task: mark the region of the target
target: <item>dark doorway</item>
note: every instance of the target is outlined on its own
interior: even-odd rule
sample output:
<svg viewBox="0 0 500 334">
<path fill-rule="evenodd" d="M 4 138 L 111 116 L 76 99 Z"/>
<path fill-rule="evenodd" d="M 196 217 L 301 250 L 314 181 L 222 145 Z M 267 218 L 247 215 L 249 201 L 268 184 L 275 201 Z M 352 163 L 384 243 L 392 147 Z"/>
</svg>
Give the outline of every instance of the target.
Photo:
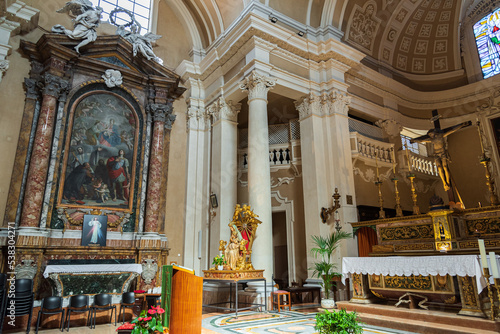
<svg viewBox="0 0 500 334">
<path fill-rule="evenodd" d="M 272 214 L 272 217 L 273 249 L 274 275 L 275 282 L 279 285 L 280 289 L 288 287 L 289 278 L 288 267 L 288 258 L 287 251 L 288 247 L 287 243 L 286 216 L 286 212 L 276 212 Z"/>
</svg>

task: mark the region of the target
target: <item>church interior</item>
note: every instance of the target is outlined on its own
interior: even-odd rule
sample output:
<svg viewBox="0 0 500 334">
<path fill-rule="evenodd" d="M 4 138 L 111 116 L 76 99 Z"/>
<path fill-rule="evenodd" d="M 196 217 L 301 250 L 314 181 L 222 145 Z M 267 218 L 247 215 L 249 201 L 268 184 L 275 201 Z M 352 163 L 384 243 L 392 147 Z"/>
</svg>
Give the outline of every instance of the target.
<svg viewBox="0 0 500 334">
<path fill-rule="evenodd" d="M 34 331 L 41 312 L 53 299 L 66 316 L 79 295 L 94 312 L 100 297 L 120 318 L 126 294 L 132 299 L 127 322 L 152 305 L 166 311 L 160 322 L 173 333 L 222 333 L 206 317 L 214 310 L 234 311 L 236 320 L 243 304 L 258 318 L 294 315 L 314 328 L 314 315 L 326 309 L 357 311 L 364 324 L 414 333 L 494 333 L 500 331 L 500 205 L 497 186 L 500 182 L 500 75 L 500 1 L 460 0 L 208 0 L 0 0 L 0 170 L 0 320 L 0 333 Z M 71 312 L 75 320 L 61 321 L 63 326 L 85 328 L 85 316 Z M 50 315 L 40 328 L 58 328 L 60 315 Z M 310 313 L 296 313 L 304 299 L 311 302 Z M 88 314 L 101 328 L 108 317 Z M 19 291 L 28 283 L 27 298 Z"/>
</svg>

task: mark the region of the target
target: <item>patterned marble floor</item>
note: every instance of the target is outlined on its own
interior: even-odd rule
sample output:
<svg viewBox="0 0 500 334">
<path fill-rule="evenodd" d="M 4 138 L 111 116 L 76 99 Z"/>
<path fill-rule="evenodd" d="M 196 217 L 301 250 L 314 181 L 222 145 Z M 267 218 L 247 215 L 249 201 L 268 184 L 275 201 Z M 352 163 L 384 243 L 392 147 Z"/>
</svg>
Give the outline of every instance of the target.
<svg viewBox="0 0 500 334">
<path fill-rule="evenodd" d="M 226 333 L 227 334 L 265 334 L 269 333 L 276 334 L 314 334 L 318 332 L 314 330 L 315 318 L 315 312 L 311 309 L 298 310 L 275 312 L 253 312 L 255 311 L 239 312 L 237 319 L 234 313 L 204 313 L 202 323 L 202 334 Z M 105 324 L 101 325 L 97 325 L 95 329 L 90 329 L 87 327 L 71 327 L 70 332 L 81 334 L 115 334 L 119 324 L 116 327 L 112 324 Z M 364 333 L 369 334 L 412 334 L 412 333 L 371 326 L 364 327 Z M 39 332 L 45 334 L 51 334 L 62 333 L 57 329 L 40 329 Z M 25 331 L 9 331 L 7 330 L 3 333 L 25 333 Z M 31 327 L 31 333 L 35 333 L 35 328 Z"/>
</svg>

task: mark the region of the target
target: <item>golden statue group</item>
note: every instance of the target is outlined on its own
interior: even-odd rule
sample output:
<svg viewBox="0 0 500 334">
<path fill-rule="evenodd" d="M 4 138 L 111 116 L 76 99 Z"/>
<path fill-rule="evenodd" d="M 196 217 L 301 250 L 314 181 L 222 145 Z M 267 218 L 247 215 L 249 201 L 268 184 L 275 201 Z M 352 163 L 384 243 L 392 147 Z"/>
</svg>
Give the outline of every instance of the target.
<svg viewBox="0 0 500 334">
<path fill-rule="evenodd" d="M 248 205 L 242 205 L 237 204 L 231 221 L 228 225 L 231 232 L 229 243 L 223 240 L 219 241 L 219 249 L 220 255 L 216 256 L 213 264 L 217 264 L 217 267 L 210 268 L 209 270 L 203 270 L 204 278 L 217 279 L 255 279 L 263 277 L 263 269 L 258 270 L 254 269 L 251 259 L 252 251 L 252 247 L 256 234 L 257 227 L 262 222 L 256 218 L 259 216 L 255 214 Z M 221 258 L 223 264 L 222 268 L 219 267 Z"/>
<path fill-rule="evenodd" d="M 246 205 L 241 206 L 237 203 L 232 220 L 228 225 L 231 231 L 231 235 L 229 240 L 229 244 L 222 240 L 219 243 L 219 250 L 224 256 L 225 261 L 224 270 L 235 270 L 239 271 L 250 270 L 254 270 L 251 260 L 252 247 L 257 227 L 262 222 L 257 219 L 258 216 L 251 210 L 250 206 Z"/>
</svg>

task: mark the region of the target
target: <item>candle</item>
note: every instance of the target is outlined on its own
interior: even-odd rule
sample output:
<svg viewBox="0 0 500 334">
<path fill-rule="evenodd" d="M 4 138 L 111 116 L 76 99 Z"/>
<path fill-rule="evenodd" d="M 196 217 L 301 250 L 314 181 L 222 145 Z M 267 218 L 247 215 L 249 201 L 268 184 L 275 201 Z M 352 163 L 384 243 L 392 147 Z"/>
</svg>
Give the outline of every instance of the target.
<svg viewBox="0 0 500 334">
<path fill-rule="evenodd" d="M 489 252 L 489 256 L 491 267 L 491 274 L 492 274 L 494 278 L 500 278 L 500 274 L 498 270 L 497 262 L 496 257 L 494 252 Z"/>
<path fill-rule="evenodd" d="M 478 243 L 479 247 L 481 260 L 482 268 L 488 268 L 485 246 L 484 241 L 483 239 L 478 239 Z"/>
<path fill-rule="evenodd" d="M 411 162 L 410 160 L 408 147 L 406 143 L 405 144 L 407 161 L 408 165 L 408 172 L 411 173 Z"/>
<path fill-rule="evenodd" d="M 392 157 L 393 167 L 394 176 L 396 176 L 396 164 L 395 157 L 394 148 L 391 148 Z"/>
</svg>

